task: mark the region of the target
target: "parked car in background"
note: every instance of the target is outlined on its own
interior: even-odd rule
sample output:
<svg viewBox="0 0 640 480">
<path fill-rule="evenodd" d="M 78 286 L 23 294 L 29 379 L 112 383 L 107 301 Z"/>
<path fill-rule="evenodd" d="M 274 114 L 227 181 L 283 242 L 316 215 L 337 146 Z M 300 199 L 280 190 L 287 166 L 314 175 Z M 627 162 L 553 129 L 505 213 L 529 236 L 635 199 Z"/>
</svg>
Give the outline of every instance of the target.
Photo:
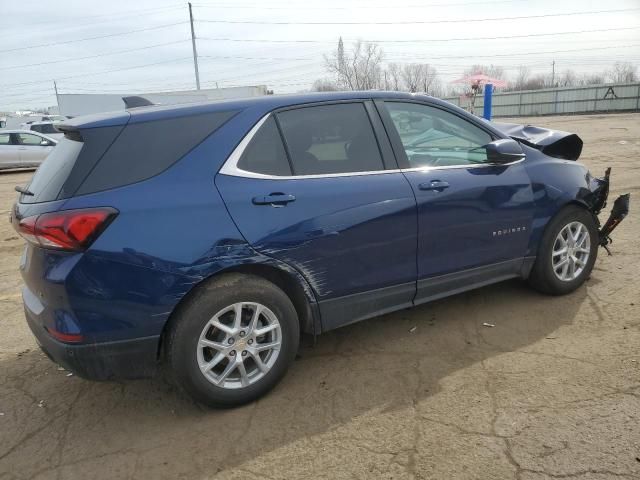
<svg viewBox="0 0 640 480">
<path fill-rule="evenodd" d="M 46 135 L 35 132 L 22 130 L 0 130 L 0 169 L 25 168 L 38 167 L 58 143 L 58 141 Z"/>
<path fill-rule="evenodd" d="M 199 401 L 212 405 L 234 406 L 260 397 L 281 379 L 297 353 L 301 331 L 315 335 L 361 320 L 508 279 L 525 278 L 535 289 L 558 296 L 579 288 L 591 273 L 600 245 L 606 245 L 612 229 L 628 212 L 628 195 L 615 200 L 613 220 L 600 227 L 597 215 L 608 200 L 609 176 L 595 178 L 577 161 L 583 143 L 576 135 L 543 129 L 488 123 L 444 101 L 422 95 L 368 91 L 267 97 L 182 106 L 133 108 L 122 112 L 78 118 L 58 126 L 66 135 L 21 192 L 12 212 L 12 224 L 27 242 L 20 269 L 24 280 L 23 297 L 27 322 L 46 354 L 79 376 L 95 379 L 148 376 L 163 362 L 179 384 Z"/>
<path fill-rule="evenodd" d="M 37 121 L 35 122 L 30 122 L 22 123 L 21 126 L 22 129 L 44 134 L 51 138 L 60 139 L 65 135 L 57 129 L 56 126 L 60 122 L 42 121 Z"/>
<path fill-rule="evenodd" d="M 0 128 L 15 129 L 25 129 L 20 125 L 38 122 L 58 122 L 70 119 L 72 117 L 55 114 L 43 114 L 37 115 L 33 114 L 31 115 L 23 115 L 19 116 L 13 115 L 7 115 L 0 118 Z"/>
</svg>

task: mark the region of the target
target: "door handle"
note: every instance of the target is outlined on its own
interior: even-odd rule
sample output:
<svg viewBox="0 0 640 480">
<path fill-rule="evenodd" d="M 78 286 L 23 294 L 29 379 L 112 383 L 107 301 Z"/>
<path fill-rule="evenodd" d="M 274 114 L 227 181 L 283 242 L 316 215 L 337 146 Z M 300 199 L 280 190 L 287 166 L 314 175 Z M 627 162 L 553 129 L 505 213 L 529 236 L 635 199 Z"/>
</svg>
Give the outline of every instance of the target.
<svg viewBox="0 0 640 480">
<path fill-rule="evenodd" d="M 419 184 L 419 189 L 426 191 L 442 191 L 450 186 L 448 182 L 444 181 L 437 180 L 433 180 L 429 182 Z"/>
<path fill-rule="evenodd" d="M 281 193 L 272 193 L 268 195 L 264 196 L 257 196 L 252 199 L 252 203 L 256 205 L 270 205 L 276 207 L 282 207 L 291 202 L 295 201 L 296 197 L 294 195 Z"/>
<path fill-rule="evenodd" d="M 26 147 L 19 147 L 18 150 L 26 150 Z"/>
</svg>

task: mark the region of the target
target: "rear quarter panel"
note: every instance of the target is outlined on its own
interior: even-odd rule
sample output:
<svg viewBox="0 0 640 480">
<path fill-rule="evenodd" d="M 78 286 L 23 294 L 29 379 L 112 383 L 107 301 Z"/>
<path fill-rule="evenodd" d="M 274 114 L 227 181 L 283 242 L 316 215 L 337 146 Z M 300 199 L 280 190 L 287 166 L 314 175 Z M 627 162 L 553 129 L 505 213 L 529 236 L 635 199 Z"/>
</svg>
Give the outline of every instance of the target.
<svg viewBox="0 0 640 480">
<path fill-rule="evenodd" d="M 120 213 L 76 264 L 66 279 L 66 289 L 72 310 L 80 312 L 79 321 L 92 325 L 93 341 L 104 341 L 146 336 L 159 335 L 173 310 L 191 289 L 214 274 L 231 267 L 251 263 L 275 264 L 273 260 L 258 254 L 250 248 L 233 223 L 214 184 L 214 178 L 220 166 L 245 132 L 260 118 L 250 112 L 243 112 L 219 129 L 168 170 L 150 179 L 111 190 L 71 198 L 60 208 L 67 209 L 106 206 L 115 207 Z M 287 271 L 287 266 L 278 264 L 277 268 Z"/>
</svg>

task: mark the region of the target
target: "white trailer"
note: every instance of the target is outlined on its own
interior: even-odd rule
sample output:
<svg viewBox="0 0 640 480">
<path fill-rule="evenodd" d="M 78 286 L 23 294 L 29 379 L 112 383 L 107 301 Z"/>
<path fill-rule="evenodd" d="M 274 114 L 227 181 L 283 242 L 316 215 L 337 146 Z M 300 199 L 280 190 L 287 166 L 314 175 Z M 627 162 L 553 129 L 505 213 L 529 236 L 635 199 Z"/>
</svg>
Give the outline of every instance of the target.
<svg viewBox="0 0 640 480">
<path fill-rule="evenodd" d="M 58 104 L 60 115 L 77 116 L 96 113 L 124 110 L 126 106 L 121 98 L 131 96 L 141 96 L 155 104 L 168 105 L 227 99 L 242 98 L 261 96 L 268 94 L 266 86 L 248 86 L 244 87 L 238 87 L 181 91 L 160 92 L 148 93 L 126 92 L 115 94 L 58 94 Z"/>
</svg>

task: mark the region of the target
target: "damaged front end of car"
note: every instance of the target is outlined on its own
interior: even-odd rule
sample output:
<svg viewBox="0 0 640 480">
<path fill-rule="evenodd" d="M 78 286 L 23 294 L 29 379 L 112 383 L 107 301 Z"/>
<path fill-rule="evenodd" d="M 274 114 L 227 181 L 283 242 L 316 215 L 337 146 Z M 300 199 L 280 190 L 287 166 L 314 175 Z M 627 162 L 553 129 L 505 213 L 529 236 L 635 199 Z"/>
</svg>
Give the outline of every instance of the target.
<svg viewBox="0 0 640 480">
<path fill-rule="evenodd" d="M 530 125 L 491 122 L 493 126 L 512 138 L 553 158 L 576 161 L 580 156 L 582 151 L 583 143 L 579 136 L 573 133 Z M 598 215 L 606 206 L 609 193 L 611 167 L 606 169 L 604 178 L 596 178 L 587 173 L 586 181 L 588 188 L 584 189 L 584 194 L 579 197 L 594 215 L 599 227 L 599 244 L 611 255 L 608 245 L 612 243 L 611 234 L 627 215 L 629 211 L 630 193 L 621 195 L 615 200 L 609 218 L 602 226 L 599 221 Z"/>
<path fill-rule="evenodd" d="M 608 245 L 612 243 L 611 234 L 613 231 L 627 215 L 629 211 L 630 195 L 631 194 L 627 193 L 619 196 L 615 201 L 609 217 L 605 223 L 599 229 L 599 244 L 611 255 Z M 596 217 L 606 206 L 609 193 L 611 167 L 608 167 L 603 178 L 592 179 L 596 182 L 597 186 L 593 192 L 593 201 L 591 205 L 591 210 Z"/>
</svg>

